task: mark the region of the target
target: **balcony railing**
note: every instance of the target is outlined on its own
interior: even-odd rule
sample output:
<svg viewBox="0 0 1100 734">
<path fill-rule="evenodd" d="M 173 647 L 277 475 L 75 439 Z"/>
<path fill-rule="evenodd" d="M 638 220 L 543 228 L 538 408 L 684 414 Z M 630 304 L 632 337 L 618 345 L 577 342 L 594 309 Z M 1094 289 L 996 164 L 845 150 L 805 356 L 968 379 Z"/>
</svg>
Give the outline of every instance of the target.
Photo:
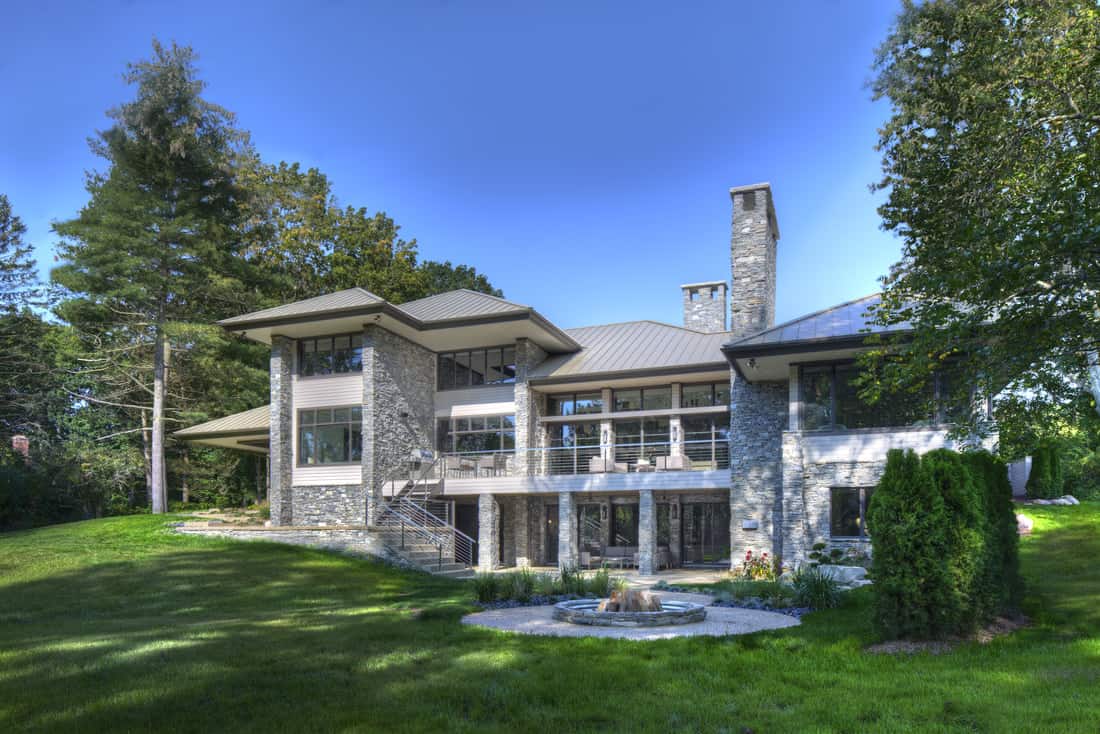
<svg viewBox="0 0 1100 734">
<path fill-rule="evenodd" d="M 647 442 L 539 448 L 520 451 L 465 452 L 444 455 L 439 465 L 443 478 L 460 479 L 503 477 L 532 474 L 538 476 L 601 473 L 637 473 L 729 469 L 729 444 L 724 440 L 685 440 L 677 444 L 670 442 Z"/>
</svg>

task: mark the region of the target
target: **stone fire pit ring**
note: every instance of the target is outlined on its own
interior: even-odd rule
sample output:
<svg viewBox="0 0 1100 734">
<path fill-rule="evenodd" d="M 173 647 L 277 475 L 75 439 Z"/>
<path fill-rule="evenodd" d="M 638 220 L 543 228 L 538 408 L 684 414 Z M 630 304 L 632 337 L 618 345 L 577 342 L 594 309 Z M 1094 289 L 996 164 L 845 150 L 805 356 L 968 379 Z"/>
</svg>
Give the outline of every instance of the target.
<svg viewBox="0 0 1100 734">
<path fill-rule="evenodd" d="M 661 601 L 662 611 L 638 611 L 620 612 L 598 611 L 599 599 L 581 599 L 560 602 L 555 605 L 552 616 L 554 620 L 568 622 L 573 624 L 614 627 L 649 627 L 692 624 L 706 620 L 706 607 L 695 602 L 666 600 Z"/>
</svg>

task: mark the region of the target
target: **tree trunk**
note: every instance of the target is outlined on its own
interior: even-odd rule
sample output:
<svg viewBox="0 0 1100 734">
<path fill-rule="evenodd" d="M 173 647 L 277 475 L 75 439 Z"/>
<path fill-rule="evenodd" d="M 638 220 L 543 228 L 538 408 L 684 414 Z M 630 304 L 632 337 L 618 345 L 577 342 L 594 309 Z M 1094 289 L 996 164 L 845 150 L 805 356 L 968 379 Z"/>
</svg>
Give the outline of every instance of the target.
<svg viewBox="0 0 1100 734">
<path fill-rule="evenodd" d="M 184 466 L 181 480 L 182 502 L 185 504 L 189 502 L 189 483 L 188 485 L 190 469 L 189 451 L 185 446 L 182 450 L 183 456 L 183 464 Z"/>
<path fill-rule="evenodd" d="M 162 327 L 157 325 L 154 344 L 154 373 L 151 450 L 152 454 L 151 468 L 152 474 L 152 513 L 163 514 L 167 511 L 165 458 L 164 449 L 164 409 L 166 365 L 165 354 L 166 343 Z"/>
<path fill-rule="evenodd" d="M 147 503 L 151 506 L 153 494 L 152 469 L 152 448 L 151 435 L 148 423 L 148 417 L 144 410 L 140 410 L 140 414 L 142 430 L 141 434 L 143 450 L 145 482 L 147 494 Z M 131 505 L 133 505 L 133 497 L 131 497 Z"/>
</svg>

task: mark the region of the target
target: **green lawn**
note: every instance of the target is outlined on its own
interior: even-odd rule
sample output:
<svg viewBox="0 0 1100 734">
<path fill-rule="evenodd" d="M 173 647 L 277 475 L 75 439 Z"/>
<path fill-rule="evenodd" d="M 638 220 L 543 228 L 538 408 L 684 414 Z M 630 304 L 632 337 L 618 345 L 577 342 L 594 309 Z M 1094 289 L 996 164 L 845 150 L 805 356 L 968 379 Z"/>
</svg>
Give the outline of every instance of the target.
<svg viewBox="0 0 1100 734">
<path fill-rule="evenodd" d="M 467 585 L 400 573 L 372 563 L 298 548 L 173 536 L 153 517 L 117 518 L 0 535 L 0 730 L 356 731 L 677 731 L 1097 731 L 1100 726 L 1100 503 L 1076 507 L 1027 508 L 1036 521 L 1036 534 L 1022 543 L 1033 627 L 985 645 L 968 644 L 949 654 L 893 657 L 866 654 L 869 589 L 851 593 L 843 609 L 809 615 L 800 628 L 736 638 L 689 639 L 649 643 L 523 637 L 464 627 L 457 622 L 471 595 Z"/>
</svg>

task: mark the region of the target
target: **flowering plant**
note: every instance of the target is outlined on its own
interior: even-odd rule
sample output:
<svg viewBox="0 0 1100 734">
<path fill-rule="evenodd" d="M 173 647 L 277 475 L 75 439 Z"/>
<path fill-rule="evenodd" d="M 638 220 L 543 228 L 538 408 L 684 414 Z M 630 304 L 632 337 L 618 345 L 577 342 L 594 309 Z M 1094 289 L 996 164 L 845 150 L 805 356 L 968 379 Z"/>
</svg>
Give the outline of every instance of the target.
<svg viewBox="0 0 1100 734">
<path fill-rule="evenodd" d="M 778 577 L 777 564 L 770 559 L 768 553 L 764 552 L 760 555 L 754 556 L 751 549 L 746 551 L 744 560 L 735 575 L 741 580 L 762 581 L 773 581 Z"/>
</svg>

